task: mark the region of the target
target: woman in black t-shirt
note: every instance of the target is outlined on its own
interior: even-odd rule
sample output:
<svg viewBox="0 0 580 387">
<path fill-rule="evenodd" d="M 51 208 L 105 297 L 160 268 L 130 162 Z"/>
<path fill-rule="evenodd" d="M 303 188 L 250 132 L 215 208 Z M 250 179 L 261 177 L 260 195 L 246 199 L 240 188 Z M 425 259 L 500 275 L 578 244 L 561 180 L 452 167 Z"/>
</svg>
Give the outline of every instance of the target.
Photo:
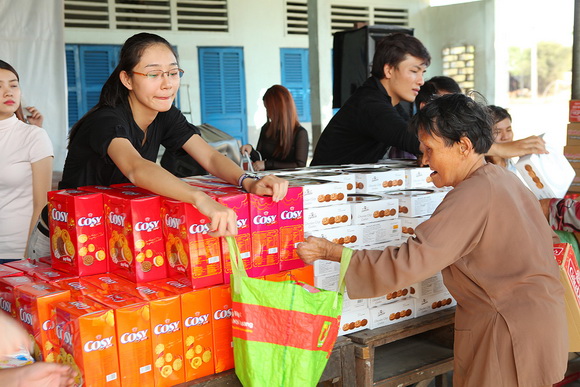
<svg viewBox="0 0 580 387">
<path fill-rule="evenodd" d="M 280 85 L 274 85 L 267 90 L 263 97 L 263 101 L 267 114 L 267 123 L 262 127 L 257 145 L 256 150 L 249 144 L 243 145 L 240 149 L 242 154 L 249 153 L 254 170 L 259 171 L 275 169 L 293 168 L 306 166 L 309 145 L 308 132 L 299 124 L 295 103 L 289 90 Z"/>
<path fill-rule="evenodd" d="M 156 163 L 160 145 L 172 150 L 182 148 L 198 162 L 209 173 L 258 195 L 271 195 L 276 202 L 285 197 L 288 182 L 271 175 L 258 180 L 247 175 L 232 161 L 217 151 L 202 139 L 197 128 L 188 122 L 183 115 L 173 104 L 178 91 L 183 70 L 179 68 L 176 52 L 164 38 L 150 33 L 139 33 L 129 38 L 122 47 L 119 63 L 103 87 L 98 104 L 74 125 L 69 136 L 69 150 L 59 188 L 74 188 L 85 185 L 109 185 L 128 181 L 157 194 L 193 204 L 205 215 L 211 219 L 211 236 L 233 235 L 237 233 L 235 212 L 221 205 L 202 192 L 177 178 Z"/>
</svg>

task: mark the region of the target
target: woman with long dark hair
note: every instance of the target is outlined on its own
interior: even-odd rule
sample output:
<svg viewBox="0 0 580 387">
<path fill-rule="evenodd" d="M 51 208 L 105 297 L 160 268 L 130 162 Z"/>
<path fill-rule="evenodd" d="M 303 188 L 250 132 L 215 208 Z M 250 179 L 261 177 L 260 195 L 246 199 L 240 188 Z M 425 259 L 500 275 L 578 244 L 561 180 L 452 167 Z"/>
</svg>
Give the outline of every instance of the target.
<svg viewBox="0 0 580 387">
<path fill-rule="evenodd" d="M 248 153 L 253 163 L 253 167 L 256 171 L 302 167 L 306 166 L 309 144 L 308 133 L 300 124 L 297 113 L 295 103 L 289 90 L 282 85 L 274 85 L 267 90 L 263 97 L 263 101 L 267 114 L 267 121 L 261 130 L 256 150 L 249 144 L 244 145 L 240 148 L 241 154 Z"/>
<path fill-rule="evenodd" d="M 109 185 L 117 183 L 129 182 L 160 195 L 193 204 L 205 215 L 211 219 L 211 236 L 233 235 L 237 233 L 235 213 L 213 200 L 207 195 L 177 178 L 156 163 L 160 145 L 174 151 L 182 148 L 211 174 L 257 195 L 271 195 L 275 201 L 282 199 L 287 192 L 287 181 L 271 175 L 258 180 L 244 173 L 236 164 L 209 145 L 201 138 L 199 129 L 188 122 L 184 116 L 173 104 L 177 94 L 184 71 L 180 69 L 176 52 L 167 40 L 158 35 L 147 33 L 139 33 L 127 39 L 121 50 L 119 63 L 103 87 L 98 104 L 76 123 L 70 131 L 68 152 L 59 188 L 73 188 L 85 185 Z"/>
</svg>

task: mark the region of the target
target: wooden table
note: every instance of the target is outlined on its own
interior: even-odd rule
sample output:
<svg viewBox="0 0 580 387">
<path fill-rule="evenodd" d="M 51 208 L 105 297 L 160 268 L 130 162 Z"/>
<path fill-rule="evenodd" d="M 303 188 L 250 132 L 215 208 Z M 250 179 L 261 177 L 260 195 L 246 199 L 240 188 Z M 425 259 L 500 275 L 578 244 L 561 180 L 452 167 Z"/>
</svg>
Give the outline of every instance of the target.
<svg viewBox="0 0 580 387">
<path fill-rule="evenodd" d="M 379 386 L 405 386 L 436 377 L 436 384 L 441 385 L 446 383 L 445 374 L 453 369 L 453 352 L 452 347 L 455 307 L 424 316 L 372 330 L 365 330 L 348 335 L 355 345 L 356 369 L 356 387 Z"/>
</svg>

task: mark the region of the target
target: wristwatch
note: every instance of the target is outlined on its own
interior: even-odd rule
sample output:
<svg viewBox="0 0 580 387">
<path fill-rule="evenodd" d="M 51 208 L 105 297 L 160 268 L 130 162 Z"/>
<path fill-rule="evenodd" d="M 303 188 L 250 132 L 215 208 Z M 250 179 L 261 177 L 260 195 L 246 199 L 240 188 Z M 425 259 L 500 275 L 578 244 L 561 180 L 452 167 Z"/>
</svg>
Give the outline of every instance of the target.
<svg viewBox="0 0 580 387">
<path fill-rule="evenodd" d="M 245 190 L 243 186 L 243 181 L 248 178 L 250 178 L 256 180 L 260 180 L 260 177 L 256 176 L 258 175 L 247 173 L 243 173 L 238 180 L 238 187 Z"/>
</svg>

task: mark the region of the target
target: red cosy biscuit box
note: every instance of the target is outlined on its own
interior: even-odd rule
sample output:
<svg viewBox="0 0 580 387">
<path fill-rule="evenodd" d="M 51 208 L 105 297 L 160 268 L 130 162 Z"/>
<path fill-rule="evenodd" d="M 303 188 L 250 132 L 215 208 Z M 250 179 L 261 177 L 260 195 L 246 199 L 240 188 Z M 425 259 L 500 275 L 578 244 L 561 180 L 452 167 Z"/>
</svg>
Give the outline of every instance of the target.
<svg viewBox="0 0 580 387">
<path fill-rule="evenodd" d="M 71 293 L 46 283 L 35 282 L 33 283 L 23 284 L 14 288 L 14 301 L 17 319 L 21 322 L 22 326 L 34 337 L 39 349 L 39 354 L 44 361 L 50 362 L 54 362 L 58 353 L 58 339 L 54 330 L 55 326 L 55 318 L 54 303 L 62 301 L 68 301 Z"/>
<path fill-rule="evenodd" d="M 560 277 L 560 281 L 564 287 L 565 297 L 566 312 L 568 324 L 568 330 L 569 352 L 575 352 L 580 351 L 580 270 L 571 244 L 561 243 L 554 245 L 554 255 L 559 267 Z"/>
<path fill-rule="evenodd" d="M 260 196 L 253 194 L 248 194 L 250 205 L 250 227 L 252 238 L 252 266 L 248 271 L 248 275 L 251 277 L 263 276 L 276 273 L 280 271 L 280 260 L 279 249 L 280 245 L 279 226 L 278 203 L 274 202 L 271 197 Z"/>
<path fill-rule="evenodd" d="M 278 202 L 280 246 L 280 270 L 283 271 L 303 267 L 304 263 L 298 256 L 295 250 L 298 243 L 304 241 L 304 220 L 303 191 L 302 187 L 294 187 L 290 186 L 284 199 Z"/>
<path fill-rule="evenodd" d="M 34 279 L 32 277 L 21 275 L 23 276 L 16 276 L 4 277 L 0 278 L 0 308 L 10 315 L 15 319 L 17 311 L 16 312 L 14 293 L 14 289 L 18 286 L 29 283 L 35 283 Z"/>
<path fill-rule="evenodd" d="M 6 263 L 5 265 L 11 268 L 21 271 L 27 275 L 31 275 L 31 272 L 37 269 L 46 270 L 52 270 L 50 266 L 44 263 L 38 262 L 34 262 L 28 259 L 22 259 L 24 260 L 19 260 Z"/>
<path fill-rule="evenodd" d="M 117 191 L 103 195 L 105 220 L 108 242 L 108 249 L 110 257 L 109 271 L 135 282 L 145 282 L 167 277 L 167 269 L 165 263 L 165 250 L 161 222 L 161 214 L 160 210 L 161 198 L 155 195 L 150 195 L 129 191 Z"/>
<path fill-rule="evenodd" d="M 252 244 L 251 240 L 249 215 L 250 217 L 249 204 L 249 199 L 248 194 L 234 188 L 229 188 L 221 191 L 204 191 L 219 203 L 233 210 L 237 216 L 237 222 L 238 234 L 234 237 L 240 253 L 245 269 L 250 270 L 252 262 L 251 255 Z M 231 267 L 229 247 L 225 238 L 220 238 L 223 269 L 223 275 L 224 283 L 230 283 L 230 277 L 232 272 Z"/>
<path fill-rule="evenodd" d="M 101 194 L 77 190 L 63 190 L 49 192 L 48 199 L 49 222 L 52 264 L 55 269 L 77 276 L 89 275 L 106 272 L 108 268 L 106 257 L 106 248 L 105 225 L 103 215 L 103 199 Z"/>
<path fill-rule="evenodd" d="M 165 279 L 152 282 L 151 285 L 171 291 L 180 295 L 183 326 L 183 349 L 185 361 L 185 379 L 189 381 L 205 376 L 215 373 L 213 336 L 213 316 L 211 306 L 210 289 L 208 288 L 195 290 L 188 286 L 186 281 L 173 279 Z"/>
<path fill-rule="evenodd" d="M 21 275 L 25 274 L 22 271 L 3 264 L 0 264 L 0 277 L 4 277 Z"/>
<path fill-rule="evenodd" d="M 223 283 L 220 242 L 219 238 L 210 236 L 209 232 L 210 220 L 191 204 L 178 201 L 163 197 L 162 204 L 162 210 L 163 230 L 165 238 L 165 249 L 168 259 L 168 264 L 169 277 L 185 275 L 191 280 L 193 288 L 202 288 Z"/>
</svg>

